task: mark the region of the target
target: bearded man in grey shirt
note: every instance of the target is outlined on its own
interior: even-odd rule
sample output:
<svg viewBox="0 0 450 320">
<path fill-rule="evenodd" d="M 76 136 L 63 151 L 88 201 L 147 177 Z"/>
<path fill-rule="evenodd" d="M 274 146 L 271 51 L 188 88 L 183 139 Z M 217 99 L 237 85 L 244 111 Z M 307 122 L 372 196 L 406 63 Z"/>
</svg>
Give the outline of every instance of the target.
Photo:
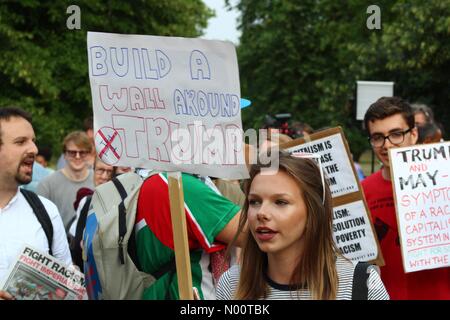
<svg viewBox="0 0 450 320">
<path fill-rule="evenodd" d="M 66 162 L 65 167 L 53 173 L 40 182 L 37 188 L 37 193 L 47 198 L 56 204 L 59 210 L 65 227 L 67 231 L 75 217 L 75 211 L 74 204 L 77 192 L 82 187 L 94 189 L 93 180 L 93 173 L 90 168 L 87 160 L 92 151 L 92 145 L 90 140 L 86 133 L 81 131 L 75 131 L 68 134 L 63 141 L 63 151 Z"/>
</svg>

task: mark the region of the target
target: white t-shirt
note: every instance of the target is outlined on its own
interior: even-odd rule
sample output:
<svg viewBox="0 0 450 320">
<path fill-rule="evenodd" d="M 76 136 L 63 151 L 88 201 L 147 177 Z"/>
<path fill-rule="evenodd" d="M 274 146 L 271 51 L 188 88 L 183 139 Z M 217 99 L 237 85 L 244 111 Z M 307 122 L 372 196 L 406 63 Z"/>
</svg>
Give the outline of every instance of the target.
<svg viewBox="0 0 450 320">
<path fill-rule="evenodd" d="M 18 192 L 4 208 L 0 208 L 0 282 L 6 274 L 11 265 L 17 257 L 22 247 L 26 244 L 31 246 L 46 253 L 49 253 L 48 241 L 44 231 L 36 216 L 27 201 L 18 189 Z M 71 256 L 62 219 L 56 206 L 49 200 L 41 196 L 39 197 L 47 211 L 52 222 L 53 228 L 53 256 L 59 259 L 68 265 L 72 264 Z"/>
</svg>

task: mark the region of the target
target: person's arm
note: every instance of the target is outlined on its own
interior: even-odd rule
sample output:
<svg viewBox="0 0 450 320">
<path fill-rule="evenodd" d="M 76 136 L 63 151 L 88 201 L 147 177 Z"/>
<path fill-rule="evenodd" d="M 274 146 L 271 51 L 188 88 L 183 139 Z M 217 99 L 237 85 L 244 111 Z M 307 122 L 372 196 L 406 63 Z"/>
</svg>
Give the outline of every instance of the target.
<svg viewBox="0 0 450 320">
<path fill-rule="evenodd" d="M 187 222 L 188 230 L 195 238 L 203 249 L 207 251 L 213 248 L 213 243 L 216 241 L 224 244 L 228 244 L 233 240 L 238 228 L 240 216 L 240 208 L 229 200 L 195 177 L 187 174 L 183 174 L 183 178 L 184 200 L 192 216 Z M 143 187 L 151 187 L 147 180 Z M 241 236 L 238 240 L 237 245 L 241 245 Z M 156 192 L 149 190 L 150 192 Z"/>
<path fill-rule="evenodd" d="M 238 230 L 239 222 L 241 214 L 240 210 L 229 222 L 216 237 L 216 241 L 217 240 L 224 243 L 229 244 L 233 239 Z M 237 238 L 236 241 L 235 245 L 242 248 L 244 236 L 244 232 L 241 232 Z"/>
<path fill-rule="evenodd" d="M 14 297 L 12 295 L 5 291 L 0 290 L 0 300 L 14 300 Z"/>
</svg>

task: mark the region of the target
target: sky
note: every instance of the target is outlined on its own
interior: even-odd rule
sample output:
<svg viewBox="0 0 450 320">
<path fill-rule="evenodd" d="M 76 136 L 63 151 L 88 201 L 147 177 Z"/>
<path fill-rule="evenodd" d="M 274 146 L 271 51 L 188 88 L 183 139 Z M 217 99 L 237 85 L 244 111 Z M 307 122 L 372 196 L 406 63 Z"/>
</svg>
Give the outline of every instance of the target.
<svg viewBox="0 0 450 320">
<path fill-rule="evenodd" d="M 238 16 L 238 11 L 236 10 L 229 11 L 223 7 L 225 7 L 225 0 L 203 0 L 204 3 L 209 7 L 215 10 L 216 16 L 212 18 L 208 21 L 208 26 L 205 31 L 205 35 L 201 38 L 212 40 L 228 40 L 238 45 L 240 33 L 237 29 L 237 24 L 236 19 Z M 230 2 L 235 3 L 235 0 Z"/>
</svg>

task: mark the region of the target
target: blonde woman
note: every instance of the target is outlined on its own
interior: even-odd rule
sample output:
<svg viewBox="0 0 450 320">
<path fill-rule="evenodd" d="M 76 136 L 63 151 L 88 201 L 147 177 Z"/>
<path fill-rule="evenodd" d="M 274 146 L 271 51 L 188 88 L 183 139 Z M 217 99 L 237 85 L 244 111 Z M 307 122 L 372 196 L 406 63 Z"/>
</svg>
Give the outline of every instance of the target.
<svg viewBox="0 0 450 320">
<path fill-rule="evenodd" d="M 253 165 L 250 171 L 250 177 L 245 186 L 246 201 L 242 212 L 239 231 L 244 230 L 248 233 L 242 249 L 241 263 L 225 272 L 218 283 L 217 299 L 236 299 L 240 300 L 255 299 L 351 299 L 353 278 L 355 265 L 339 254 L 332 237 L 332 205 L 330 191 L 316 162 L 312 159 L 295 157 L 286 153 L 280 153 L 278 171 L 261 174 L 261 165 Z M 390 299 L 375 268 L 369 268 L 368 287 L 368 299 Z"/>
</svg>

